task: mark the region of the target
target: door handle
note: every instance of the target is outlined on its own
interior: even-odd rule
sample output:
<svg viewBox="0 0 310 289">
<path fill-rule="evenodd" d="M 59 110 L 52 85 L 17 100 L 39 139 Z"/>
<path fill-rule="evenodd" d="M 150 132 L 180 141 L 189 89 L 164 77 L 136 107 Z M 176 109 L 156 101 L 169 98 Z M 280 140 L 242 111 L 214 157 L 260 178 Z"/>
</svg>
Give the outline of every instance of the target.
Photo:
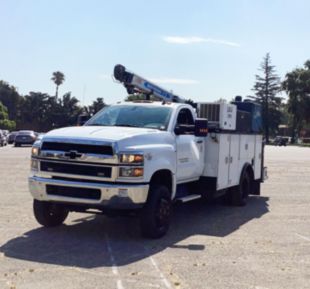
<svg viewBox="0 0 310 289">
<path fill-rule="evenodd" d="M 201 140 L 196 141 L 197 144 L 200 144 L 204 142 Z"/>
</svg>

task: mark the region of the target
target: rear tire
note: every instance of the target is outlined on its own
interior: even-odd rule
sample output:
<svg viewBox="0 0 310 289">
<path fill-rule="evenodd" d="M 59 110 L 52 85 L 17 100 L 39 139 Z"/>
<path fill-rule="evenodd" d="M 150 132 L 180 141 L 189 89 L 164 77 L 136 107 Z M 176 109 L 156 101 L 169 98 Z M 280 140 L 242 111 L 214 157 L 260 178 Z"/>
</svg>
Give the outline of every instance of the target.
<svg viewBox="0 0 310 289">
<path fill-rule="evenodd" d="M 172 210 L 170 192 L 166 186 L 155 186 L 150 188 L 149 194 L 147 202 L 142 210 L 140 218 L 140 223 L 141 231 L 143 236 L 149 238 L 159 238 L 163 236 L 167 233 L 170 224 L 171 210 Z"/>
<path fill-rule="evenodd" d="M 250 174 L 246 171 L 244 171 L 240 179 L 240 181 L 239 185 L 232 188 L 231 189 L 230 195 L 231 201 L 231 205 L 236 206 L 245 206 L 249 195 L 252 191 L 252 180 Z"/>
<path fill-rule="evenodd" d="M 53 203 L 35 200 L 33 202 L 33 207 L 34 215 L 38 223 L 45 227 L 53 227 L 61 225 L 65 220 L 67 217 L 69 212 L 63 207 L 57 204 L 53 204 Z"/>
</svg>

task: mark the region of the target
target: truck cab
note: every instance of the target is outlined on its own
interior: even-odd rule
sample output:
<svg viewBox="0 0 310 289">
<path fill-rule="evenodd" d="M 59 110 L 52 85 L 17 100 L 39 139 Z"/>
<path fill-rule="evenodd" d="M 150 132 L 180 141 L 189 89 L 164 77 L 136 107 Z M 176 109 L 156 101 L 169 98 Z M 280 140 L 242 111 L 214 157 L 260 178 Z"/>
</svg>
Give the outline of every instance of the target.
<svg viewBox="0 0 310 289">
<path fill-rule="evenodd" d="M 29 181 L 30 191 L 38 204 L 59 204 L 72 210 L 80 204 L 90 208 L 131 209 L 142 208 L 147 201 L 151 184 L 156 179 L 163 178 L 171 200 L 175 197 L 177 184 L 198 180 L 202 173 L 204 166 L 204 150 L 202 138 L 194 133 L 196 115 L 192 107 L 186 104 L 151 102 L 143 103 L 122 103 L 107 107 L 97 114 L 82 127 L 71 127 L 54 130 L 43 136 L 41 140 L 35 143 L 32 149 L 31 174 Z"/>
</svg>

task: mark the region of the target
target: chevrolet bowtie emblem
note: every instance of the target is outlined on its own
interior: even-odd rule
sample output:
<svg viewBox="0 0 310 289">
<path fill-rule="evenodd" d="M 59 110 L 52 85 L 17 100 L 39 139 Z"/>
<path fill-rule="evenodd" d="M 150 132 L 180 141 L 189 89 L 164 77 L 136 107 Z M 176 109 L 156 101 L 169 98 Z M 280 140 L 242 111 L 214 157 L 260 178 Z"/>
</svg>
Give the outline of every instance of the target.
<svg viewBox="0 0 310 289">
<path fill-rule="evenodd" d="M 67 152 L 63 155 L 65 156 L 69 158 L 69 159 L 73 159 L 78 158 L 82 156 L 82 154 L 77 152 L 78 151 L 71 151 Z"/>
</svg>

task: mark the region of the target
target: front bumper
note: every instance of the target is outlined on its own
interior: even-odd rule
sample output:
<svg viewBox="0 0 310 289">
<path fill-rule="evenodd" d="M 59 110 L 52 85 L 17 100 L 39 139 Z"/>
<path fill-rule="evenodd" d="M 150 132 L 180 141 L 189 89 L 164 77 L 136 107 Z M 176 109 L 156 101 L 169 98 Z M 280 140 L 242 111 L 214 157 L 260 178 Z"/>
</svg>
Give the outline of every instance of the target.
<svg viewBox="0 0 310 289">
<path fill-rule="evenodd" d="M 26 144 L 31 145 L 36 141 L 34 140 L 28 140 L 30 139 L 26 140 L 18 139 L 17 141 L 16 138 L 14 142 L 18 144 Z"/>
<path fill-rule="evenodd" d="M 117 209 L 128 209 L 142 207 L 145 202 L 146 202 L 148 194 L 149 186 L 148 184 L 127 184 L 101 183 L 85 182 L 61 180 L 31 176 L 28 183 L 30 192 L 35 199 L 43 201 L 52 201 L 66 203 L 87 204 L 89 205 L 100 206 Z M 97 200 L 70 196 L 71 197 L 48 194 L 46 188 L 47 185 L 66 187 L 81 189 L 95 189 L 100 190 L 100 199 Z"/>
</svg>

